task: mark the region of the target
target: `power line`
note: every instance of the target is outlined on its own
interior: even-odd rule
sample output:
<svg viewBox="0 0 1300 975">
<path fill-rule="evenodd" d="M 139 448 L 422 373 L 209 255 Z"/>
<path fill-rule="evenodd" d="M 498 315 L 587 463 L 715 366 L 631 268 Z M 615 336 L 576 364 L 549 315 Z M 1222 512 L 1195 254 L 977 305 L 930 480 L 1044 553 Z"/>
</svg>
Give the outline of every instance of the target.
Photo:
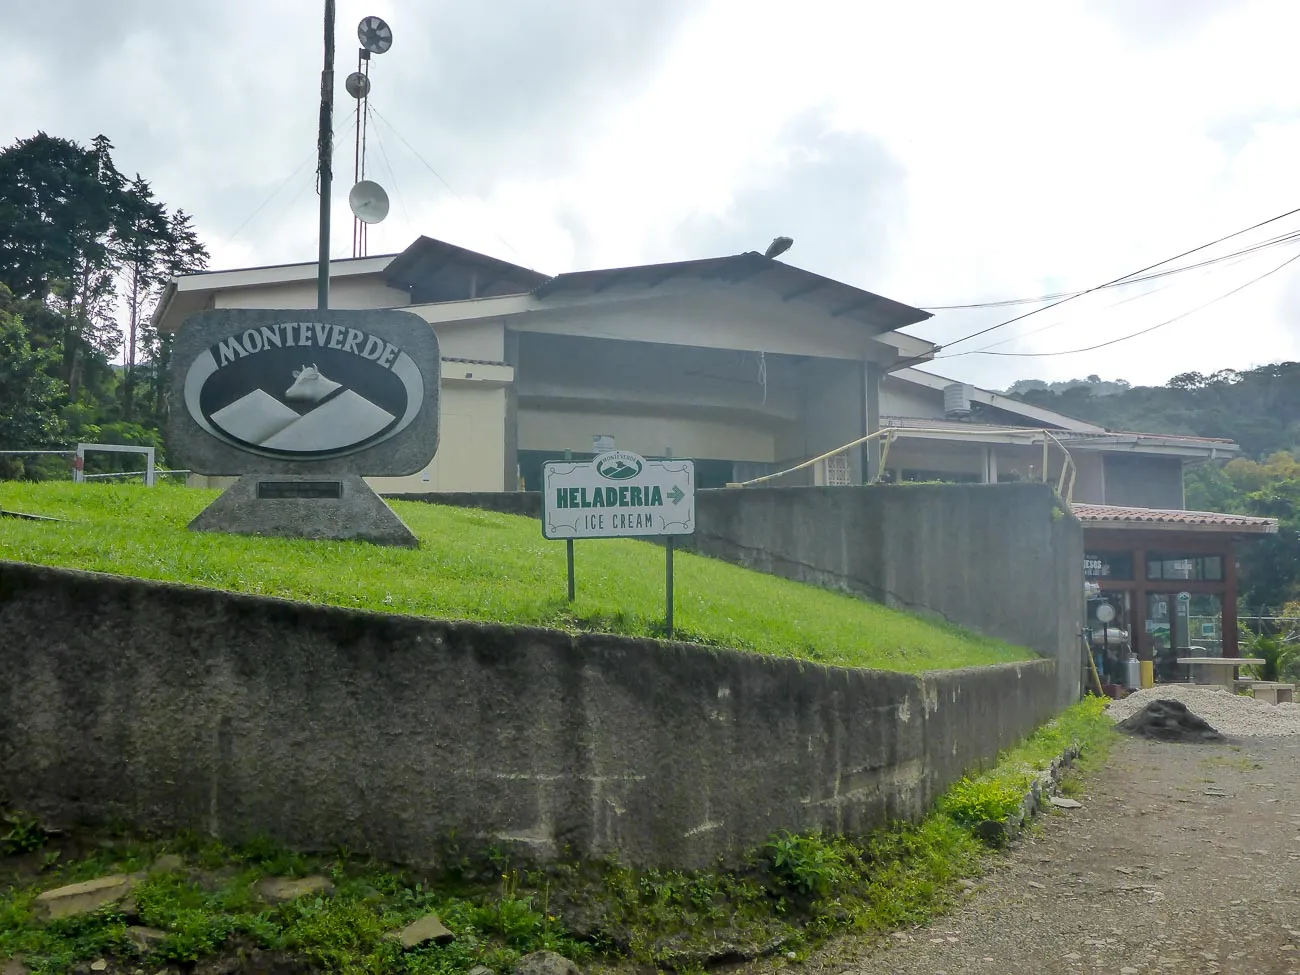
<svg viewBox="0 0 1300 975">
<path fill-rule="evenodd" d="M 371 112 L 389 128 L 392 132 L 444 186 L 467 209 L 471 209 L 470 205 L 451 185 L 414 147 L 395 127 L 384 115 L 372 107 Z M 535 270 L 517 250 L 503 237 L 493 230 L 493 235 L 507 248 L 527 267 L 531 270 Z"/>
<path fill-rule="evenodd" d="M 963 353 L 954 353 L 954 357 L 958 355 L 972 354 L 1012 342 L 1068 324 L 1077 319 L 1068 317 L 1059 319 L 1045 326 L 1016 334 L 989 344 L 971 352 Z M 1168 289 L 1178 282 L 1169 282 L 1160 286 L 1144 292 L 1121 299 L 1103 307 L 1097 311 L 1106 311 L 1124 304 L 1154 295 Z"/>
<path fill-rule="evenodd" d="M 1065 303 L 1082 296 L 1125 281 L 1174 261 L 1217 245 L 1225 241 L 1286 218 L 1300 212 L 1300 208 L 1296 208 L 1210 242 L 1190 249 L 1179 254 L 1089 289 L 1071 294 L 1060 300 L 966 335 L 940 346 L 936 350 L 949 348 Z M 905 359 L 894 365 L 895 370 L 940 357 L 930 355 L 920 355 Z"/>
<path fill-rule="evenodd" d="M 230 235 L 225 239 L 224 244 L 230 244 L 246 226 L 284 189 L 314 157 L 314 153 L 306 159 L 276 187 Z"/>
<path fill-rule="evenodd" d="M 1048 294 L 1031 297 L 1003 299 L 947 305 L 920 304 L 916 307 L 929 311 L 966 310 L 1032 304 L 1080 296 L 1091 291 L 1127 286 L 1132 284 L 1164 278 L 1218 263 L 1300 239 L 1300 231 L 1292 231 L 1223 255 L 1180 267 L 1147 275 L 1135 275 L 1096 288 Z"/>
<path fill-rule="evenodd" d="M 1174 317 L 1149 327 L 1091 346 L 1083 348 L 1050 352 L 993 352 L 981 350 L 934 357 L 936 360 L 978 354 L 1008 357 L 1042 357 L 1061 356 L 1093 351 L 1111 346 L 1147 334 L 1165 326 L 1181 320 L 1233 295 L 1279 271 L 1300 258 L 1299 252 L 1278 265 L 1235 288 Z"/>
<path fill-rule="evenodd" d="M 374 126 L 375 139 L 378 144 L 400 205 L 408 228 L 412 228 L 413 224 L 406 206 L 393 168 L 387 153 L 378 126 Z M 367 104 L 368 110 L 374 115 L 374 109 Z"/>
<path fill-rule="evenodd" d="M 993 348 L 1053 329 L 1076 320 L 1068 317 L 1045 326 L 1016 334 L 989 344 L 971 352 L 953 354 L 958 355 L 972 354 Z M 1112 308 L 1162 292 L 1174 286 L 1179 281 L 1169 281 L 1164 284 L 1141 293 L 1112 303 L 1097 311 L 1102 312 Z M 1250 259 L 1249 255 L 1243 256 L 1238 255 L 1229 267 Z M 1201 276 L 1212 272 L 1218 268 L 1213 268 L 1208 270 L 1202 269 Z"/>
</svg>

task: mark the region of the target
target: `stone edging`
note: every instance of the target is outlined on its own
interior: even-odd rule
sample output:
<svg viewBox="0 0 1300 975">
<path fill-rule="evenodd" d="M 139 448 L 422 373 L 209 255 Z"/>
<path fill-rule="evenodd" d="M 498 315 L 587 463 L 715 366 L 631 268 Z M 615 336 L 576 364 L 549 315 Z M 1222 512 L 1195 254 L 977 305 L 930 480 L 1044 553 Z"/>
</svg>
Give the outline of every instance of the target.
<svg viewBox="0 0 1300 975">
<path fill-rule="evenodd" d="M 1029 790 L 1022 799 L 1019 809 L 1004 820 L 986 820 L 976 827 L 977 835 L 994 846 L 1005 845 L 1019 836 L 1029 822 L 1042 810 L 1049 807 L 1051 798 L 1059 792 L 1059 784 L 1065 769 L 1070 768 L 1083 750 L 1076 744 L 1067 747 L 1059 757 L 1055 758 L 1047 769 L 1036 774 Z"/>
</svg>

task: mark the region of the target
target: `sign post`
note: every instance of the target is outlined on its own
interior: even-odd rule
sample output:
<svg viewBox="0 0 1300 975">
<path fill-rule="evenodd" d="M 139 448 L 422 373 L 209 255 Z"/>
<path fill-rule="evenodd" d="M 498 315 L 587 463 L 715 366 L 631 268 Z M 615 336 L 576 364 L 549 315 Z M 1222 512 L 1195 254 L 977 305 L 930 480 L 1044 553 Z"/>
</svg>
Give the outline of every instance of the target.
<svg viewBox="0 0 1300 975">
<path fill-rule="evenodd" d="M 673 577 L 674 537 L 695 533 L 695 474 L 693 461 L 675 459 L 652 461 L 627 451 L 615 450 L 600 454 L 591 462 L 553 461 L 543 464 L 543 537 L 567 542 L 570 602 L 574 597 L 573 540 L 581 538 L 666 537 L 666 629 L 670 638 L 674 628 Z"/>
<path fill-rule="evenodd" d="M 567 538 L 566 543 L 567 587 L 567 599 L 570 604 L 574 603 L 576 595 L 575 574 L 574 542 L 573 538 Z M 571 450 L 565 449 L 565 462 L 571 462 L 572 458 Z"/>
<path fill-rule="evenodd" d="M 666 626 L 667 636 L 670 640 L 673 636 L 674 622 L 674 537 L 670 535 L 666 539 Z"/>
</svg>

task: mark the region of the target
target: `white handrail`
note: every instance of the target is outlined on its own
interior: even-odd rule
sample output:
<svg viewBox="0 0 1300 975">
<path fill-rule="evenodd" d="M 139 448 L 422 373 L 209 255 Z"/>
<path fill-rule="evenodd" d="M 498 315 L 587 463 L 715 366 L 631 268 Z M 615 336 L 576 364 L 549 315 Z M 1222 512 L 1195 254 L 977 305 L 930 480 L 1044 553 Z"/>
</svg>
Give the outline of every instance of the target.
<svg viewBox="0 0 1300 975">
<path fill-rule="evenodd" d="M 808 468 L 873 440 L 884 438 L 880 467 L 883 473 L 890 446 L 894 440 L 906 435 L 953 436 L 982 436 L 989 432 L 977 429 L 965 430 L 916 427 L 887 426 L 784 470 L 744 481 L 728 483 L 728 488 L 740 488 L 756 486 Z M 1064 456 L 1056 487 L 1057 494 L 1068 504 L 1072 501 L 1073 488 L 1077 478 L 1077 467 L 1069 450 L 1051 429 L 998 430 L 1002 434 L 1014 436 L 1042 437 L 1043 450 L 1042 483 L 1049 483 L 1050 444 L 1055 444 Z M 876 480 L 881 476 L 878 471 Z"/>
</svg>

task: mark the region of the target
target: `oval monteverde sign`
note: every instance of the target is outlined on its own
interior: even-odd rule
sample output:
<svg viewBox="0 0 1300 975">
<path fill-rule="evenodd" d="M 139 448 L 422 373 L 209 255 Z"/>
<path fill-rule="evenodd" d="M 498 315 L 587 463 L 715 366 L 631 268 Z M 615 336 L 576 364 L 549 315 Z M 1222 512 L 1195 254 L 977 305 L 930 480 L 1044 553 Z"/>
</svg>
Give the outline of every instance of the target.
<svg viewBox="0 0 1300 975">
<path fill-rule="evenodd" d="M 376 445 L 400 433 L 416 418 L 425 398 L 425 386 L 419 367 L 407 353 L 386 339 L 362 329 L 334 323 L 285 321 L 257 325 L 221 338 L 193 358 L 184 380 L 185 409 L 193 420 L 212 435 L 243 449 L 273 457 L 313 459 L 342 455 Z"/>
<path fill-rule="evenodd" d="M 599 476 L 608 480 L 617 481 L 627 480 L 637 477 L 644 468 L 644 462 L 642 458 L 635 454 L 625 451 L 613 451 L 598 456 L 594 462 L 596 471 Z"/>
</svg>

